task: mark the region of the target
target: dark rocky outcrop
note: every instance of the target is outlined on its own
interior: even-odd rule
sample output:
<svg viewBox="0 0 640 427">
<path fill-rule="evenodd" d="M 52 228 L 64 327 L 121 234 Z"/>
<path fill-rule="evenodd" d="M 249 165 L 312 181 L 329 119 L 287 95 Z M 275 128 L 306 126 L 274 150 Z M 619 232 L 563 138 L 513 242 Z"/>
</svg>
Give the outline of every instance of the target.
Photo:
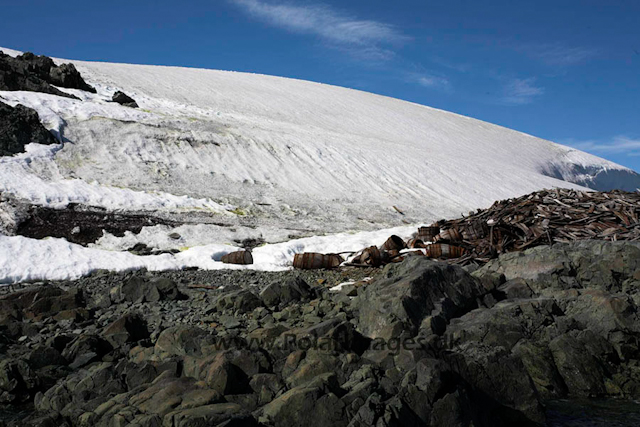
<svg viewBox="0 0 640 427">
<path fill-rule="evenodd" d="M 0 52 L 0 90 L 14 91 L 19 90 L 41 92 L 75 99 L 79 98 L 61 91 L 53 86 L 82 90 L 95 93 L 95 89 L 86 83 L 73 64 L 64 64 L 57 66 L 50 57 L 38 56 L 28 52 L 14 58 L 10 56 Z"/>
<path fill-rule="evenodd" d="M 112 101 L 122 105 L 125 106 L 133 108 L 138 108 L 138 105 L 135 100 L 123 92 L 121 91 L 116 91 L 112 97 Z"/>
<path fill-rule="evenodd" d="M 47 145 L 59 143 L 54 136 L 41 124 L 39 117 L 36 111 L 19 104 L 15 108 L 0 102 L 0 156 L 10 156 L 19 153 L 24 152 L 24 146 L 30 143 L 35 143 Z"/>
<path fill-rule="evenodd" d="M 41 239 L 47 237 L 55 237 L 64 238 L 71 242 L 86 245 L 94 242 L 103 236 L 104 231 L 121 237 L 128 231 L 138 234 L 144 226 L 165 225 L 176 225 L 175 222 L 142 212 L 138 213 L 114 212 L 108 211 L 102 208 L 71 203 L 62 209 L 54 209 L 49 207 L 31 205 L 26 208 L 17 222 L 14 233 L 27 237 Z M 139 255 L 148 255 L 158 253 L 151 250 L 145 251 L 139 250 Z"/>
<path fill-rule="evenodd" d="M 31 287 L 0 297 L 0 411 L 8 408 L 17 415 L 8 417 L 5 425 L 132 426 L 359 426 L 544 426 L 549 402 L 583 402 L 590 398 L 638 399 L 640 395 L 640 339 L 638 303 L 640 299 L 640 244 L 587 241 L 539 248 L 502 256 L 471 273 L 460 267 L 414 257 L 379 270 L 266 273 L 244 271 L 99 274 L 73 282 Z M 346 279 L 375 278 L 359 287 L 355 299 L 326 289 Z M 189 288 L 190 284 L 206 284 L 206 288 Z"/>
</svg>

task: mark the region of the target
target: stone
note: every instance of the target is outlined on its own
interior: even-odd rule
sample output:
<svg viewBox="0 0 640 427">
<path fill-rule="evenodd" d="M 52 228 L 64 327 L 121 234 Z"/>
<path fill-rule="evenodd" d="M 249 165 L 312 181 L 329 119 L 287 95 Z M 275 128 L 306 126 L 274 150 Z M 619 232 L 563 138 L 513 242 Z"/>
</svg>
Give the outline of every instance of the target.
<svg viewBox="0 0 640 427">
<path fill-rule="evenodd" d="M 149 338 L 149 333 L 146 322 L 140 314 L 128 314 L 115 321 L 105 328 L 103 335 L 106 340 L 115 348 L 119 348 L 126 343 L 131 342 L 135 342 Z"/>
<path fill-rule="evenodd" d="M 255 421 L 250 414 L 246 413 L 240 405 L 233 403 L 218 403 L 216 404 L 206 405 L 194 408 L 175 411 L 168 414 L 164 417 L 164 424 L 176 427 L 197 427 L 213 425 L 217 425 L 231 420 L 235 418 L 240 418 L 244 421 L 238 425 L 248 426 L 255 425 Z M 234 424 L 225 424 L 229 426 Z"/>
<path fill-rule="evenodd" d="M 262 300 L 256 295 L 248 289 L 244 289 L 228 293 L 218 298 L 214 304 L 218 311 L 231 310 L 235 312 L 244 313 L 250 312 L 257 308 L 262 306 Z"/>
<path fill-rule="evenodd" d="M 461 315 L 477 306 L 476 299 L 487 293 L 486 289 L 482 286 L 462 268 L 432 261 L 422 257 L 411 257 L 401 263 L 388 265 L 382 274 L 365 288 L 353 301 L 353 307 L 359 312 L 358 329 L 362 334 L 370 338 L 397 338 L 399 330 L 406 330 L 410 337 L 416 335 L 423 319 L 428 316 L 440 315 L 446 320 Z"/>
<path fill-rule="evenodd" d="M 62 356 L 69 362 L 72 369 L 76 369 L 89 363 L 100 360 L 105 355 L 110 352 L 113 348 L 110 343 L 97 335 L 86 334 L 79 336 L 72 342 L 66 346 L 62 352 Z"/>
<path fill-rule="evenodd" d="M 333 427 L 346 426 L 348 422 L 345 416 L 344 409 L 345 405 L 331 390 L 337 386 L 333 374 L 325 374 L 305 385 L 293 388 L 275 399 L 262 408 L 262 416 L 275 425 L 289 426 L 326 427 Z"/>
<path fill-rule="evenodd" d="M 204 357 L 188 357 L 184 359 L 183 375 L 202 380 L 211 388 L 225 395 L 245 393 L 249 387 L 249 378 L 256 374 L 269 371 L 271 367 L 268 359 L 262 352 L 243 349 L 229 349 L 217 352 L 211 352 L 207 349 L 202 352 L 210 355 Z"/>
<path fill-rule="evenodd" d="M 5 359 L 0 362 L 0 392 L 6 392 L 9 397 L 9 402 L 4 403 L 9 403 L 14 400 L 21 401 L 23 397 L 28 397 L 30 391 L 39 385 L 39 381 L 37 377 L 31 369 L 28 364 L 20 360 Z"/>
<path fill-rule="evenodd" d="M 289 278 L 281 282 L 277 281 L 270 284 L 261 291 L 260 296 L 266 306 L 271 307 L 283 306 L 295 301 L 301 301 L 310 299 L 313 295 L 312 289 L 310 287 L 302 278 L 298 277 Z"/>
<path fill-rule="evenodd" d="M 594 344 L 606 347 L 611 345 L 603 339 L 588 331 L 572 331 L 556 338 L 549 343 L 549 347 L 558 370 L 571 394 L 578 396 L 593 397 L 606 394 L 606 388 L 605 379 L 609 376 L 602 355 L 594 348 Z M 615 352 L 610 348 L 609 353 Z"/>
<path fill-rule="evenodd" d="M 136 303 L 147 302 L 155 302 L 163 300 L 177 300 L 183 297 L 179 291 L 176 283 L 170 279 L 164 278 L 148 278 L 135 276 L 130 279 L 121 285 L 115 293 L 115 299 Z"/>
<path fill-rule="evenodd" d="M 46 346 L 37 346 L 29 355 L 28 362 L 29 366 L 34 369 L 40 369 L 49 366 L 65 366 L 68 362 L 56 348 L 44 345 Z"/>
<path fill-rule="evenodd" d="M 116 91 L 112 97 L 112 101 L 122 105 L 125 106 L 133 108 L 138 108 L 138 105 L 135 100 L 121 91 Z"/>
<path fill-rule="evenodd" d="M 66 63 L 58 66 L 54 66 L 50 69 L 48 82 L 56 86 L 67 88 L 75 88 L 89 92 L 96 93 L 96 89 L 87 84 L 82 77 L 73 64 Z"/>
<path fill-rule="evenodd" d="M 19 153 L 24 152 L 24 146 L 31 143 L 35 143 L 47 145 L 59 143 L 54 136 L 41 124 L 38 113 L 34 110 L 19 104 L 15 108 L 0 102 L 0 156 L 9 156 Z"/>
<path fill-rule="evenodd" d="M 285 385 L 277 375 L 269 373 L 259 373 L 252 376 L 249 383 L 250 389 L 259 396 L 259 403 L 261 406 L 270 402 L 278 394 L 285 389 Z"/>
<path fill-rule="evenodd" d="M 155 344 L 155 353 L 165 358 L 175 355 L 175 356 L 194 355 L 200 354 L 203 342 L 208 335 L 203 329 L 191 326 L 181 325 L 169 328 L 161 332 Z"/>
</svg>

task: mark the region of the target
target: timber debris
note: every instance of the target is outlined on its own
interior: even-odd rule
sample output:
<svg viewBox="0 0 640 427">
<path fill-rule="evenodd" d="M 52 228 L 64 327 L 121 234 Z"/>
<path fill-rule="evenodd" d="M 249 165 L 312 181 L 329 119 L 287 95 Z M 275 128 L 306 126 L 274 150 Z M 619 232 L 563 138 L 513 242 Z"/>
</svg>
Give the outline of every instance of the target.
<svg viewBox="0 0 640 427">
<path fill-rule="evenodd" d="M 495 202 L 491 207 L 454 220 L 442 220 L 426 227 L 422 227 L 406 242 L 398 236 L 391 236 L 381 247 L 371 246 L 356 253 L 344 266 L 378 267 L 393 262 L 399 262 L 408 256 L 425 256 L 463 265 L 474 264 L 483 264 L 503 253 L 524 250 L 531 247 L 583 240 L 640 241 L 640 194 L 615 190 L 608 192 L 585 192 L 567 189 L 552 189 L 539 191 L 520 197 Z M 331 265 L 320 263 L 308 264 L 305 268 L 337 268 L 335 261 Z M 294 267 L 300 268 L 300 263 L 294 262 Z"/>
</svg>

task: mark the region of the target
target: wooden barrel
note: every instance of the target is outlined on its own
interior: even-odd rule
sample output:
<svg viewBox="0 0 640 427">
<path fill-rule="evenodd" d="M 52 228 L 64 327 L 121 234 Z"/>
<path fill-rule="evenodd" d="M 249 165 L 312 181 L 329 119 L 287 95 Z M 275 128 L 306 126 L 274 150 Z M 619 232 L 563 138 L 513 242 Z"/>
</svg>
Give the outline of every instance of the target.
<svg viewBox="0 0 640 427">
<path fill-rule="evenodd" d="M 360 263 L 363 264 L 369 265 L 373 267 L 379 267 L 382 263 L 382 258 L 381 254 L 379 250 L 376 246 L 372 246 L 363 250 L 360 256 Z"/>
<path fill-rule="evenodd" d="M 462 237 L 467 241 L 473 241 L 482 239 L 487 236 L 488 232 L 488 227 L 485 222 L 481 221 L 476 221 L 471 223 L 465 224 L 462 230 Z"/>
<path fill-rule="evenodd" d="M 244 265 L 253 264 L 253 260 L 251 252 L 243 250 L 244 251 L 238 251 L 227 254 L 222 256 L 221 259 L 222 262 L 228 264 L 237 264 Z"/>
<path fill-rule="evenodd" d="M 387 251 L 380 251 L 381 259 L 381 264 L 387 264 L 391 262 L 400 262 L 404 259 L 401 255 L 399 250 L 391 250 Z"/>
<path fill-rule="evenodd" d="M 435 237 L 434 241 L 439 242 L 443 241 L 450 242 L 459 242 L 463 240 L 460 232 L 455 228 L 450 228 L 442 231 Z"/>
<path fill-rule="evenodd" d="M 414 239 L 410 239 L 407 243 L 408 248 L 414 249 L 417 248 L 426 248 L 427 245 L 420 239 L 418 238 L 412 238 Z"/>
<path fill-rule="evenodd" d="M 427 254 L 426 255 L 431 258 L 458 258 L 462 256 L 465 252 L 464 248 L 447 244 L 441 243 L 437 243 L 428 246 L 426 250 Z"/>
<path fill-rule="evenodd" d="M 407 247 L 403 239 L 396 235 L 391 235 L 386 241 L 380 248 L 381 250 L 385 251 L 390 251 L 394 250 L 398 251 L 403 249 Z"/>
<path fill-rule="evenodd" d="M 325 254 L 308 252 L 310 253 L 295 254 L 293 264 L 294 268 L 303 269 L 329 269 L 337 267 L 344 261 L 340 255 L 334 254 Z"/>
<path fill-rule="evenodd" d="M 419 227 L 418 232 L 417 238 L 425 242 L 430 242 L 434 241 L 435 237 L 440 233 L 440 226 L 430 226 L 426 227 Z"/>
</svg>

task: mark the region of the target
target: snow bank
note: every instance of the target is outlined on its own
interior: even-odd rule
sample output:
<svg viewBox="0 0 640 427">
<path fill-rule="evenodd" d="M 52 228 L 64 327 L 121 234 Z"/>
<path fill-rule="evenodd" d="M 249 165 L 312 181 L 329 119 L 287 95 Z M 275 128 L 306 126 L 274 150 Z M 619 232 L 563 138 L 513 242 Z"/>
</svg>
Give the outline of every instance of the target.
<svg viewBox="0 0 640 427">
<path fill-rule="evenodd" d="M 192 248 L 175 255 L 165 254 L 153 256 L 139 256 L 126 252 L 117 252 L 85 247 L 70 243 L 64 239 L 52 238 L 39 240 L 16 236 L 0 236 L 0 284 L 7 284 L 25 281 L 48 280 L 74 280 L 100 269 L 115 271 L 125 271 L 146 268 L 152 271 L 181 269 L 187 267 L 197 267 L 210 270 L 225 269 L 249 269 L 265 271 L 279 271 L 291 268 L 294 255 L 301 252 L 334 252 L 357 251 L 367 246 L 382 244 L 392 233 L 407 238 L 417 228 L 413 226 L 352 234 L 348 233 L 326 236 L 318 236 L 258 247 L 253 252 L 254 264 L 249 266 L 223 264 L 220 260 L 222 255 L 241 249 L 233 246 L 214 244 Z"/>
</svg>

